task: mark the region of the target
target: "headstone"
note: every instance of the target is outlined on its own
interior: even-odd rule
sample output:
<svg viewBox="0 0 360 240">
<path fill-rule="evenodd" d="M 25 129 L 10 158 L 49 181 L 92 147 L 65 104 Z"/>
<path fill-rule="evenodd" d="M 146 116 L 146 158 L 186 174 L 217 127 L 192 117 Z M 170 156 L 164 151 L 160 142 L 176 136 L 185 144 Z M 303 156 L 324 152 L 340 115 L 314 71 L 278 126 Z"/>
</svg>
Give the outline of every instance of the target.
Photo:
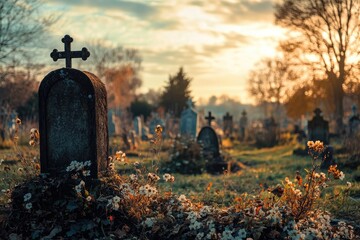
<svg viewBox="0 0 360 240">
<path fill-rule="evenodd" d="M 142 127 L 141 117 L 139 116 L 138 116 L 134 118 L 133 124 L 136 135 L 139 136 L 141 135 L 141 131 Z"/>
<path fill-rule="evenodd" d="M 147 126 L 143 126 L 141 132 L 141 140 L 146 141 L 149 139 L 149 128 Z"/>
<path fill-rule="evenodd" d="M 329 144 L 329 122 L 323 119 L 321 115 L 321 110 L 317 107 L 314 111 L 315 115 L 312 120 L 308 121 L 308 131 L 309 141 L 314 141 L 318 140 L 322 141 L 325 145 Z"/>
<path fill-rule="evenodd" d="M 217 135 L 214 130 L 210 127 L 208 126 L 204 126 L 199 133 L 198 138 L 197 136 L 197 141 L 203 145 L 203 150 L 205 154 L 205 155 L 209 155 L 215 158 L 219 156 L 220 155 L 219 150 L 219 144 Z"/>
<path fill-rule="evenodd" d="M 233 131 L 233 116 L 232 116 L 227 112 L 225 116 L 223 116 L 223 130 L 226 137 L 230 137 L 232 135 Z"/>
<path fill-rule="evenodd" d="M 248 123 L 247 113 L 244 109 L 242 112 L 242 116 L 241 116 L 239 125 L 240 129 L 239 128 L 240 132 L 240 140 L 243 141 L 245 140 L 246 132 L 246 130 Z"/>
<path fill-rule="evenodd" d="M 360 117 L 358 113 L 357 112 L 357 107 L 354 105 L 353 104 L 352 111 L 352 115 L 349 119 L 349 134 L 352 135 L 353 135 L 359 132 L 360 128 Z"/>
<path fill-rule="evenodd" d="M 276 145 L 278 141 L 278 125 L 273 117 L 264 120 L 263 124 L 259 124 L 257 128 L 253 129 L 255 130 L 255 142 L 256 146 L 260 148 L 265 147 L 272 147 Z"/>
<path fill-rule="evenodd" d="M 65 45 L 65 52 L 59 52 L 55 49 L 51 55 L 55 61 L 60 58 L 66 58 L 66 68 L 62 68 L 51 72 L 44 78 L 39 87 L 39 123 L 41 139 L 40 140 L 40 152 L 41 172 L 53 175 L 58 175 L 66 171 L 66 167 L 74 160 L 82 162 L 91 161 L 91 177 L 96 178 L 99 171 L 105 170 L 107 166 L 108 138 L 107 117 L 107 105 L 105 85 L 96 76 L 91 73 L 71 68 L 71 58 L 80 57 L 84 60 L 90 55 L 84 47 L 82 51 L 71 52 L 70 44 L 73 39 L 67 35 L 62 39 Z"/>
<path fill-rule="evenodd" d="M 153 117 L 149 124 L 149 128 L 150 134 L 153 134 L 154 136 L 155 132 L 156 126 L 159 125 L 163 128 L 164 131 L 165 129 L 165 124 L 163 120 L 157 115 L 159 114 L 153 113 Z M 165 134 L 165 131 L 162 132 Z"/>
<path fill-rule="evenodd" d="M 198 114 L 193 107 L 191 100 L 189 101 L 188 102 L 188 108 L 184 110 L 181 114 L 180 121 L 180 132 L 181 136 L 187 136 L 193 138 L 195 138 L 197 133 L 198 123 Z"/>
<path fill-rule="evenodd" d="M 115 134 L 115 125 L 113 121 L 114 110 L 113 112 L 113 110 L 109 110 L 108 113 L 107 120 L 108 118 L 108 128 L 109 136 L 114 136 Z"/>
<path fill-rule="evenodd" d="M 135 130 L 131 130 L 129 136 L 130 134 L 131 148 L 133 150 L 137 149 L 138 146 L 137 135 L 135 132 Z"/>
</svg>

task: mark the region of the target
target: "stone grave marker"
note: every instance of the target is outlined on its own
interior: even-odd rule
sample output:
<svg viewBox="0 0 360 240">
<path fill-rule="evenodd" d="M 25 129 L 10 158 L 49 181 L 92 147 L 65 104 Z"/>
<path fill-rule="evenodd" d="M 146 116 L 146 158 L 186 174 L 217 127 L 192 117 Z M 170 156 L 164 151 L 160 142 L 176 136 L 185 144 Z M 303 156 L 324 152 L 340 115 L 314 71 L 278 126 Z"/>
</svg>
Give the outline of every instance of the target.
<svg viewBox="0 0 360 240">
<path fill-rule="evenodd" d="M 357 112 L 357 107 L 354 105 L 353 104 L 352 111 L 352 115 L 349 119 L 349 135 L 352 135 L 358 133 L 360 129 L 360 117 L 358 113 Z"/>
<path fill-rule="evenodd" d="M 219 145 L 218 138 L 216 133 L 211 127 L 207 126 L 204 126 L 199 133 L 198 138 L 197 136 L 197 141 L 203 145 L 203 150 L 206 155 L 209 155 L 215 158 L 219 156 L 220 154 L 219 149 Z"/>
<path fill-rule="evenodd" d="M 142 125 L 141 118 L 142 117 L 138 116 L 134 118 L 133 123 L 134 129 L 137 136 L 140 136 L 141 134 Z"/>
<path fill-rule="evenodd" d="M 108 128 L 109 136 L 114 136 L 115 134 L 115 125 L 113 121 L 114 112 L 113 110 L 109 110 L 108 113 L 107 120 L 108 118 Z"/>
<path fill-rule="evenodd" d="M 315 115 L 312 120 L 308 121 L 308 140 L 310 141 L 314 141 L 318 140 L 322 141 L 325 145 L 329 144 L 329 122 L 323 119 L 321 115 L 321 110 L 317 107 L 314 111 Z"/>
<path fill-rule="evenodd" d="M 180 119 L 180 132 L 181 136 L 187 136 L 193 138 L 193 139 L 196 138 L 197 131 L 198 125 L 198 114 L 194 108 L 193 109 L 193 104 L 191 100 L 189 100 L 188 103 L 188 108 L 183 111 L 182 111 Z"/>
<path fill-rule="evenodd" d="M 244 141 L 245 139 L 246 134 L 246 130 L 248 123 L 247 113 L 244 109 L 242 112 L 242 115 L 240 119 L 239 125 L 240 135 L 239 137 L 241 141 Z"/>
<path fill-rule="evenodd" d="M 233 116 L 230 115 L 228 111 L 224 117 L 223 115 L 223 129 L 225 136 L 227 136 L 228 137 L 232 135 L 233 131 Z"/>
<path fill-rule="evenodd" d="M 70 36 L 66 35 L 62 40 L 65 46 L 65 52 L 58 52 L 55 48 L 50 56 L 56 61 L 61 58 L 66 58 L 66 68 L 57 69 L 49 73 L 42 81 L 39 88 L 39 108 L 40 154 L 41 172 L 53 175 L 59 175 L 66 171 L 66 167 L 73 161 L 85 162 L 86 161 L 91 161 L 90 174 L 91 178 L 97 178 L 98 172 L 106 169 L 107 165 L 108 139 L 107 116 L 107 105 L 105 85 L 92 73 L 71 68 L 71 58 L 81 58 L 85 61 L 90 54 L 85 47 L 80 51 L 73 52 L 70 45 L 73 40 Z"/>
<path fill-rule="evenodd" d="M 149 128 L 150 134 L 154 135 L 155 133 L 156 126 L 159 125 L 163 128 L 163 134 L 165 134 L 165 124 L 163 120 L 159 117 L 157 113 L 155 113 L 154 112 L 153 117 L 149 124 Z"/>
</svg>

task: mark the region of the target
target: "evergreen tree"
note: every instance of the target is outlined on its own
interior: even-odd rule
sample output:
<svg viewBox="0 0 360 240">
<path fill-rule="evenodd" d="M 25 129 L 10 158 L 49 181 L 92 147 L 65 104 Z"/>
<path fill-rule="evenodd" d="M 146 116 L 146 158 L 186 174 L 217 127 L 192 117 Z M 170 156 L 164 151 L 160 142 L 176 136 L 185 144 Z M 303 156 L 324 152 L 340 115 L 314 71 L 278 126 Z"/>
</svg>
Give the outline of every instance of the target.
<svg viewBox="0 0 360 240">
<path fill-rule="evenodd" d="M 182 67 L 181 66 L 178 72 L 175 76 L 169 76 L 169 81 L 168 81 L 164 91 L 161 96 L 160 101 L 160 105 L 165 108 L 166 111 L 171 112 L 176 116 L 179 117 L 182 111 L 186 106 L 188 99 L 191 99 L 190 94 L 190 83 L 192 79 L 187 76 Z"/>
</svg>

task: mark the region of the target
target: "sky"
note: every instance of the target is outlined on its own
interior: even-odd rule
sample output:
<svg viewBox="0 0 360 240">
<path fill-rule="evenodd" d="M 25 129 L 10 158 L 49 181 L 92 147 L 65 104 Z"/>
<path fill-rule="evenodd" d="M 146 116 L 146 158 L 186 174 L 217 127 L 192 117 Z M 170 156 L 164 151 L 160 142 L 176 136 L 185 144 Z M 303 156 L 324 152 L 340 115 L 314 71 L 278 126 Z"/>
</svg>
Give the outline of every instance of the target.
<svg viewBox="0 0 360 240">
<path fill-rule="evenodd" d="M 83 47 L 85 42 L 101 40 L 106 46 L 122 46 L 126 48 L 137 48 L 143 58 L 141 76 L 143 84 L 139 92 L 146 92 L 149 88 L 162 89 L 165 85 L 169 75 L 175 75 L 181 65 L 192 79 L 191 90 L 195 101 L 201 98 L 208 98 L 213 95 L 217 96 L 226 95 L 237 99 L 244 103 L 253 103 L 247 92 L 247 82 L 249 71 L 255 68 L 257 62 L 266 57 L 271 57 L 275 55 L 278 41 L 285 37 L 285 30 L 274 24 L 274 4 L 278 0 L 152 0 L 44 0 L 43 11 L 47 14 L 60 14 L 60 19 L 50 30 L 51 38 L 58 39 L 53 48 L 63 49 L 60 39 L 67 33 L 74 38 L 74 48 Z"/>
</svg>

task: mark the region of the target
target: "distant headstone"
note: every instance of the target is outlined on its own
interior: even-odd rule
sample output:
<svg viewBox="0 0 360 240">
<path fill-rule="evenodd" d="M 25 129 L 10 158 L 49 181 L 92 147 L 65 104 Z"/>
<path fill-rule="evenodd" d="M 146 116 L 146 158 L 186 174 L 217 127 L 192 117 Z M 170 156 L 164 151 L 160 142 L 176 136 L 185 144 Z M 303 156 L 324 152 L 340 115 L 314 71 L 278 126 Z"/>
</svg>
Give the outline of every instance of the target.
<svg viewBox="0 0 360 240">
<path fill-rule="evenodd" d="M 109 136 L 114 136 L 115 134 L 115 125 L 113 121 L 113 117 L 114 113 L 111 109 L 110 111 L 109 109 L 107 118 L 108 120 L 108 128 Z"/>
<path fill-rule="evenodd" d="M 205 154 L 205 155 L 209 155 L 215 158 L 219 156 L 220 155 L 219 150 L 219 144 L 217 135 L 214 130 L 210 127 L 208 126 L 204 126 L 199 133 L 198 138 L 197 136 L 197 141 L 203 145 L 203 150 Z"/>
<path fill-rule="evenodd" d="M 143 126 L 141 132 L 141 140 L 146 141 L 149 139 L 149 128 L 147 126 Z"/>
<path fill-rule="evenodd" d="M 323 119 L 321 115 L 321 110 L 317 107 L 314 111 L 315 115 L 312 120 L 308 121 L 308 133 L 309 139 L 307 140 L 314 141 L 319 140 L 323 142 L 325 145 L 329 144 L 329 122 Z"/>
<path fill-rule="evenodd" d="M 227 136 L 228 137 L 232 135 L 233 131 L 233 116 L 230 115 L 228 111 L 224 117 L 223 115 L 223 129 L 225 136 Z"/>
<path fill-rule="evenodd" d="M 163 128 L 164 131 L 165 129 L 165 124 L 163 120 L 156 114 L 153 114 L 153 118 L 150 122 L 149 124 L 149 128 L 150 134 L 153 134 L 154 136 L 155 132 L 156 126 L 159 125 Z M 162 132 L 165 134 L 165 131 Z"/>
<path fill-rule="evenodd" d="M 245 139 L 246 133 L 246 129 L 248 125 L 248 122 L 247 113 L 244 109 L 242 112 L 242 115 L 240 119 L 239 125 L 240 129 L 239 128 L 240 132 L 240 136 L 239 137 L 241 141 L 244 141 Z"/>
<path fill-rule="evenodd" d="M 91 177 L 96 178 L 99 171 L 105 170 L 107 166 L 108 138 L 107 117 L 107 105 L 105 85 L 96 76 L 89 72 L 81 71 L 71 68 L 71 58 L 80 57 L 84 60 L 90 55 L 84 47 L 82 51 L 71 52 L 70 45 L 72 38 L 67 35 L 62 40 L 65 45 L 65 52 L 59 52 L 55 49 L 51 55 L 55 61 L 60 58 L 66 58 L 66 68 L 59 69 L 51 72 L 43 79 L 39 88 L 39 122 L 41 139 L 40 140 L 40 152 L 41 172 L 53 175 L 58 175 L 65 171 L 67 166 L 74 160 L 82 162 L 91 161 Z"/>
<path fill-rule="evenodd" d="M 134 118 L 133 123 L 134 129 L 137 136 L 140 136 L 141 134 L 142 125 L 141 118 L 142 117 L 138 116 Z"/>
<path fill-rule="evenodd" d="M 262 147 L 271 147 L 275 146 L 278 142 L 278 125 L 273 117 L 272 117 L 265 119 L 263 124 L 259 125 L 259 126 L 255 131 L 255 136 L 256 146 L 261 148 Z"/>
<path fill-rule="evenodd" d="M 196 137 L 198 125 L 198 114 L 193 107 L 193 106 L 192 102 L 188 101 L 188 108 L 184 110 L 181 114 L 180 121 L 180 132 L 181 136 L 188 136 L 194 138 Z"/>
<path fill-rule="evenodd" d="M 358 133 L 360 130 L 360 117 L 358 113 L 357 112 L 357 107 L 354 105 L 353 104 L 352 111 L 352 115 L 349 119 L 349 134 L 352 135 Z"/>
</svg>

